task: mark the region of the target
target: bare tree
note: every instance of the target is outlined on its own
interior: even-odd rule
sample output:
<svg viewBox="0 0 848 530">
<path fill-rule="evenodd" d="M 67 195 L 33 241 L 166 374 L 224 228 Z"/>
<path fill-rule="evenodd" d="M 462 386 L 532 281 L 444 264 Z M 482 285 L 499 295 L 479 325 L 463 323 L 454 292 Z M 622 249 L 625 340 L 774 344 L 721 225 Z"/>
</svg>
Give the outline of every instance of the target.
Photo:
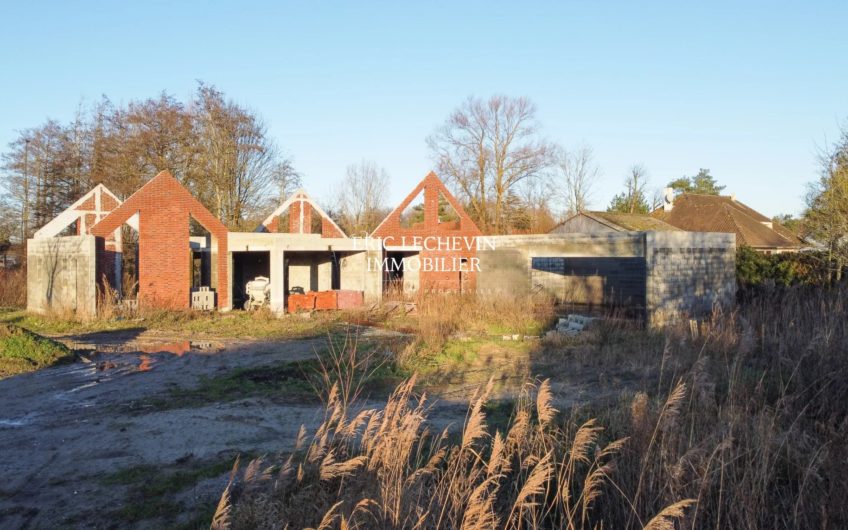
<svg viewBox="0 0 848 530">
<path fill-rule="evenodd" d="M 279 201 L 275 201 L 275 207 L 286 200 L 290 194 L 302 185 L 302 178 L 300 174 L 294 167 L 293 162 L 290 158 L 282 158 L 276 165 L 273 172 L 272 180 L 277 189 L 278 193 Z"/>
<path fill-rule="evenodd" d="M 563 187 L 561 193 L 564 199 L 566 212 L 571 214 L 586 210 L 594 186 L 600 174 L 600 170 L 595 162 L 593 149 L 587 145 L 583 145 L 572 151 L 560 151 L 558 158 L 558 163 L 562 178 Z"/>
<path fill-rule="evenodd" d="M 625 191 L 615 196 L 608 207 L 608 211 L 623 213 L 648 213 L 651 206 L 648 202 L 646 193 L 647 183 L 647 172 L 643 165 L 639 164 L 634 164 L 630 168 L 627 176 L 625 180 Z"/>
<path fill-rule="evenodd" d="M 153 98 L 116 106 L 104 97 L 87 111 L 81 107 L 69 125 L 50 120 L 40 126 L 21 131 L 2 156 L 4 203 L 15 210 L 21 238 L 25 238 L 96 184 L 103 183 L 120 196 L 128 196 L 161 170 L 169 170 L 226 224 L 238 229 L 257 217 L 279 190 L 281 195 L 290 191 L 299 179 L 290 161 L 280 154 L 261 119 L 254 113 L 228 100 L 214 87 L 201 84 L 193 100 L 186 104 L 165 93 Z"/>
<path fill-rule="evenodd" d="M 523 207 L 527 214 L 527 233 L 546 233 L 556 226 L 557 221 L 554 214 L 556 181 L 554 175 L 546 175 L 530 180 L 523 185 L 520 196 Z"/>
<path fill-rule="evenodd" d="M 467 206 L 470 214 L 484 232 L 505 233 L 509 228 L 508 196 L 524 181 L 536 178 L 553 164 L 554 147 L 539 136 L 536 109 L 529 99 L 496 95 L 484 100 L 470 97 L 451 114 L 445 122 L 427 140 L 440 174 L 447 179 Z"/>
<path fill-rule="evenodd" d="M 213 206 L 213 212 L 228 226 L 239 227 L 245 219 L 250 218 L 263 203 L 263 199 L 270 195 L 275 184 L 280 178 L 279 156 L 276 146 L 268 137 L 265 125 L 256 115 L 230 101 L 225 100 L 223 94 L 213 87 L 200 84 L 193 108 L 196 134 L 200 142 L 200 174 L 193 177 L 198 194 L 206 195 Z"/>
<path fill-rule="evenodd" d="M 390 179 L 387 171 L 372 161 L 363 160 L 356 164 L 349 165 L 338 192 L 334 209 L 342 229 L 350 235 L 364 235 L 374 230 L 386 213 L 385 202 L 389 186 Z"/>
</svg>

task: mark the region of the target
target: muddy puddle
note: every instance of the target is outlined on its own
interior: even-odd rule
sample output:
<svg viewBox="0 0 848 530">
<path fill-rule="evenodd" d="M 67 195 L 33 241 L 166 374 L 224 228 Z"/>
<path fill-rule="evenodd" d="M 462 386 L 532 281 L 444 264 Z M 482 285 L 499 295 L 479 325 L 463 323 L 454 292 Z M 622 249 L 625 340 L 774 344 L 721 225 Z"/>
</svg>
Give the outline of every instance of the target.
<svg viewBox="0 0 848 530">
<path fill-rule="evenodd" d="M 101 372 L 119 372 L 132 371 L 145 372 L 153 369 L 164 360 L 170 357 L 181 357 L 188 353 L 215 353 L 224 349 L 224 343 L 212 341 L 196 341 L 188 340 L 166 341 L 146 341 L 102 342 L 83 342 L 75 341 L 68 344 L 73 350 L 89 352 L 79 355 L 84 363 L 93 365 L 95 370 Z"/>
</svg>

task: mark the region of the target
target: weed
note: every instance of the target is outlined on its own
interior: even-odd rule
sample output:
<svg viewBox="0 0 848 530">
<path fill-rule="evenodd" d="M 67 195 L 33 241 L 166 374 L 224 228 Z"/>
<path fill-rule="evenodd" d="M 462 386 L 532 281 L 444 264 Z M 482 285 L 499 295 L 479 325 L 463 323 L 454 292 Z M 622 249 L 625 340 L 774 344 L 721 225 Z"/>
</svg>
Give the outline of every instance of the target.
<svg viewBox="0 0 848 530">
<path fill-rule="evenodd" d="M 0 378 L 35 370 L 73 359 L 73 354 L 68 348 L 59 343 L 14 325 L 0 322 Z"/>
</svg>

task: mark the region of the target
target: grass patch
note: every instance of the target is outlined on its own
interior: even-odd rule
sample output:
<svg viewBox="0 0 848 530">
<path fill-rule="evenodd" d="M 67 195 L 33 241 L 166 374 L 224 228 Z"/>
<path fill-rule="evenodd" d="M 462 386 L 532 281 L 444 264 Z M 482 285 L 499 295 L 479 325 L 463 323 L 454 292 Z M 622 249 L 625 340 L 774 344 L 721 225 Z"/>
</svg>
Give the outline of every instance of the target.
<svg viewBox="0 0 848 530">
<path fill-rule="evenodd" d="M 292 400 L 301 401 L 315 399 L 314 385 L 318 383 L 316 376 L 318 365 L 317 361 L 309 360 L 246 368 L 240 368 L 220 376 L 201 378 L 197 386 L 189 389 L 175 388 L 170 391 L 168 396 L 148 403 L 158 410 L 165 410 L 179 408 L 199 407 L 213 403 L 229 402 L 258 396 L 279 400 Z"/>
<path fill-rule="evenodd" d="M 194 336 L 269 339 L 298 338 L 319 336 L 328 333 L 345 321 L 346 314 L 336 312 L 314 313 L 310 319 L 295 315 L 278 317 L 267 311 L 250 312 L 234 311 L 230 313 L 185 311 L 148 311 L 137 317 L 120 317 L 83 320 L 57 315 L 38 315 L 19 310 L 7 310 L 0 313 L 0 323 L 11 323 L 38 333 L 53 335 L 77 334 L 140 329 L 155 331 L 189 333 Z"/>
<path fill-rule="evenodd" d="M 516 401 L 511 399 L 509 400 L 490 400 L 483 405 L 483 411 L 486 416 L 490 434 L 494 434 L 495 431 L 500 431 L 503 435 L 507 431 L 514 416 L 516 407 Z"/>
<path fill-rule="evenodd" d="M 488 349 L 507 350 L 520 354 L 527 354 L 533 347 L 538 346 L 538 342 L 524 341 L 503 341 L 499 338 L 482 336 L 462 339 L 451 339 L 446 341 L 437 348 L 433 348 L 424 342 L 420 341 L 413 343 L 406 352 L 402 364 L 403 372 L 410 373 L 417 372 L 422 375 L 427 375 L 436 372 L 442 372 L 468 369 L 476 364 Z"/>
<path fill-rule="evenodd" d="M 124 521 L 131 523 L 161 517 L 172 519 L 187 511 L 181 503 L 171 500 L 178 493 L 204 480 L 218 477 L 230 471 L 234 462 L 230 459 L 222 459 L 202 463 L 168 472 L 156 465 L 141 465 L 123 469 L 102 478 L 101 484 L 109 486 L 120 485 L 129 487 L 128 502 L 115 513 Z M 205 509 L 180 527 L 194 528 L 204 523 L 207 527 L 212 515 L 207 506 Z"/>
<path fill-rule="evenodd" d="M 36 370 L 62 362 L 73 360 L 73 354 L 66 346 L 17 326 L 0 322 L 0 378 Z"/>
</svg>

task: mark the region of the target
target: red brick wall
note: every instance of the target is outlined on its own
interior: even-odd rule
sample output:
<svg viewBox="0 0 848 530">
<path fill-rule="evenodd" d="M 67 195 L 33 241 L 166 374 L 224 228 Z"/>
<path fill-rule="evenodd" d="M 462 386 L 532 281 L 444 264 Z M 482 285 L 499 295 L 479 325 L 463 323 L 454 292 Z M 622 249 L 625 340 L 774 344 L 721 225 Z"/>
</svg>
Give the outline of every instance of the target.
<svg viewBox="0 0 848 530">
<path fill-rule="evenodd" d="M 402 238 L 406 237 L 406 245 L 412 245 L 413 237 L 434 238 L 447 242 L 447 238 L 475 238 L 482 235 L 477 226 L 470 218 L 459 203 L 435 174 L 431 171 L 405 199 L 378 227 L 372 235 L 374 237 L 395 239 L 384 242 L 388 246 L 401 245 Z M 453 250 L 430 250 L 422 249 L 418 257 L 422 260 L 445 260 L 447 271 L 437 272 L 426 272 L 422 269 L 419 274 L 420 291 L 436 290 L 441 291 L 447 290 L 460 291 L 460 274 L 453 265 L 453 259 L 467 259 L 470 267 L 472 258 L 476 258 L 476 247 L 472 244 L 471 249 Z M 400 218 L 402 213 L 419 194 L 424 190 L 424 221 L 409 228 L 401 226 Z M 440 191 L 459 216 L 459 221 L 440 223 L 438 216 Z M 476 274 L 469 270 L 464 289 L 474 289 L 476 284 Z"/>
<path fill-rule="evenodd" d="M 289 217 L 288 224 L 288 233 L 301 233 L 300 228 L 300 215 L 301 203 L 303 206 L 303 233 L 308 234 L 312 233 L 312 216 L 317 215 L 321 216 L 321 236 L 324 238 L 339 238 L 346 237 L 328 218 L 316 212 L 309 202 L 295 200 L 288 208 Z M 270 233 L 278 233 L 280 228 L 279 225 L 279 216 L 274 216 L 270 221 L 263 224 L 264 230 Z"/>
<path fill-rule="evenodd" d="M 309 203 L 300 201 L 296 201 L 291 204 L 289 211 L 289 233 L 301 233 L 308 234 L 312 232 L 311 227 L 312 206 Z M 303 205 L 303 231 L 300 230 L 300 217 L 301 205 Z"/>
<path fill-rule="evenodd" d="M 338 238 L 347 237 L 341 233 L 331 221 L 325 217 L 322 217 L 322 237 L 327 238 Z"/>
<path fill-rule="evenodd" d="M 138 271 L 139 277 L 139 302 L 149 307 L 176 308 L 188 308 L 190 304 L 190 285 L 189 215 L 193 217 L 217 240 L 217 261 L 211 265 L 217 268 L 217 294 L 219 307 L 226 307 L 229 302 L 229 290 L 227 274 L 227 228 L 207 210 L 166 171 L 162 171 L 90 230 L 92 234 L 104 238 L 110 235 L 135 213 L 139 213 Z"/>
</svg>

